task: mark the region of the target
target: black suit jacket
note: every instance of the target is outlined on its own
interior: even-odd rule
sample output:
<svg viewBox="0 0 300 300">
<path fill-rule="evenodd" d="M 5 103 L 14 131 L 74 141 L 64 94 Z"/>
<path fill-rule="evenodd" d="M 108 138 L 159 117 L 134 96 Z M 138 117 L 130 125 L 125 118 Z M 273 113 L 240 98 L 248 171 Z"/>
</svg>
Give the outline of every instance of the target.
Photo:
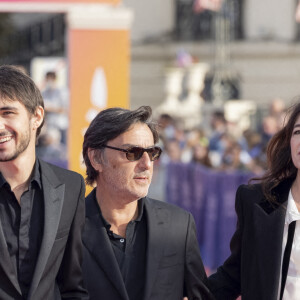
<svg viewBox="0 0 300 300">
<path fill-rule="evenodd" d="M 40 161 L 41 180 L 43 188 L 45 216 L 43 237 L 28 297 L 29 300 L 64 299 L 88 299 L 86 290 L 83 288 L 81 263 L 82 259 L 82 250 L 81 233 L 84 222 L 84 199 L 85 187 L 83 179 L 79 174 Z M 0 221 L 0 299 L 10 300 L 23 299 L 17 277 L 10 258 Z"/>
<path fill-rule="evenodd" d="M 175 206 L 159 201 L 148 198 L 146 198 L 144 207 L 147 220 L 147 255 L 145 281 L 145 291 L 144 300 L 182 300 L 184 293 L 184 284 L 190 300 L 203 299 L 211 299 L 210 293 L 204 284 L 206 277 L 199 251 L 196 235 L 195 224 L 191 214 Z M 85 281 L 91 300 L 129 300 L 118 264 L 102 220 L 99 215 L 99 210 L 94 190 L 86 199 L 86 222 L 83 236 L 84 250 L 83 269 Z"/>
<path fill-rule="evenodd" d="M 260 185 L 240 186 L 237 191 L 236 198 L 236 210 L 238 218 L 237 228 L 230 243 L 231 255 L 217 271 L 218 272 L 209 277 L 209 286 L 217 300 L 225 300 L 236 299 L 237 295 L 242 295 L 242 300 L 277 300 L 280 281 L 281 261 L 283 234 L 288 194 L 293 181 L 285 181 L 276 188 L 275 193 L 279 205 L 272 205 L 265 199 Z"/>
</svg>

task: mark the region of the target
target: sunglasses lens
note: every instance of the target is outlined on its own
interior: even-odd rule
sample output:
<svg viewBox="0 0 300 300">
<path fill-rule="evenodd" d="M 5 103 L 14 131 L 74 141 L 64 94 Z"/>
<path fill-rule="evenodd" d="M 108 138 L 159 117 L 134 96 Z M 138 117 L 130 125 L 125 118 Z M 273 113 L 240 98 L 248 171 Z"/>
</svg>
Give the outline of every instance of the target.
<svg viewBox="0 0 300 300">
<path fill-rule="evenodd" d="M 126 155 L 127 159 L 130 161 L 136 161 L 140 159 L 145 151 L 147 152 L 151 161 L 157 160 L 159 158 L 162 151 L 161 148 L 157 147 L 147 148 L 147 149 L 140 147 L 134 147 L 127 150 L 128 151 Z"/>
<path fill-rule="evenodd" d="M 149 156 L 151 161 L 157 160 L 159 158 L 162 151 L 159 147 L 152 147 L 154 148 L 149 148 L 147 152 L 148 152 Z"/>
<path fill-rule="evenodd" d="M 134 147 L 130 149 L 128 149 L 127 155 L 127 159 L 130 161 L 134 161 L 138 160 L 142 157 L 144 150 L 143 148 L 139 147 Z"/>
</svg>

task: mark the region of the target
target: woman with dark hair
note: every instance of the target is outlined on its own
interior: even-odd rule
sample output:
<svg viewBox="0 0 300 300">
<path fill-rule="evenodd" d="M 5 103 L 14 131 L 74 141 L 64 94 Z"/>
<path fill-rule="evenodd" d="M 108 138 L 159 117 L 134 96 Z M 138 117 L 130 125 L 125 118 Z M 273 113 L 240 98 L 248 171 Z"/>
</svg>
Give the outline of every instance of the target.
<svg viewBox="0 0 300 300">
<path fill-rule="evenodd" d="M 243 300 L 293 300 L 300 299 L 300 159 L 300 102 L 289 109 L 286 124 L 270 141 L 267 149 L 268 169 L 258 184 L 243 185 L 238 188 L 236 196 L 237 227 L 230 244 L 231 254 L 222 266 L 209 279 L 209 286 L 216 299 L 224 300 L 235 299 L 241 294 Z"/>
</svg>

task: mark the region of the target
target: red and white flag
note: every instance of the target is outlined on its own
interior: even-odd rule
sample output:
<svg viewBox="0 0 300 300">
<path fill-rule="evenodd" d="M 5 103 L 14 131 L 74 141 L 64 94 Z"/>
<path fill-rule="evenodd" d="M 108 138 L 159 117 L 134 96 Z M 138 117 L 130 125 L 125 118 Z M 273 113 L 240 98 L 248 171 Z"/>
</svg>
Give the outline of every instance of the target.
<svg viewBox="0 0 300 300">
<path fill-rule="evenodd" d="M 194 0 L 193 6 L 193 10 L 195 13 L 199 13 L 205 10 L 217 11 L 221 8 L 223 0 Z"/>
</svg>

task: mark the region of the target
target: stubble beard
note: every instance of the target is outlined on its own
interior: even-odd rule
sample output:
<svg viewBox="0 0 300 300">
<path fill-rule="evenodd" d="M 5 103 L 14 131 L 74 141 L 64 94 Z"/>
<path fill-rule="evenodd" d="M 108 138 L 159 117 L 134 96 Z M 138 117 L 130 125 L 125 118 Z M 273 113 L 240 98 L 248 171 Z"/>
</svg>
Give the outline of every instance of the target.
<svg viewBox="0 0 300 300">
<path fill-rule="evenodd" d="M 0 153 L 0 162 L 6 162 L 14 160 L 22 153 L 27 149 L 30 142 L 30 128 L 27 128 L 29 129 L 20 136 L 20 141 L 18 145 L 16 145 L 16 148 L 13 153 L 10 153 L 3 157 L 1 155 L 1 150 Z M 14 132 L 14 136 L 15 138 L 15 134 Z"/>
</svg>

